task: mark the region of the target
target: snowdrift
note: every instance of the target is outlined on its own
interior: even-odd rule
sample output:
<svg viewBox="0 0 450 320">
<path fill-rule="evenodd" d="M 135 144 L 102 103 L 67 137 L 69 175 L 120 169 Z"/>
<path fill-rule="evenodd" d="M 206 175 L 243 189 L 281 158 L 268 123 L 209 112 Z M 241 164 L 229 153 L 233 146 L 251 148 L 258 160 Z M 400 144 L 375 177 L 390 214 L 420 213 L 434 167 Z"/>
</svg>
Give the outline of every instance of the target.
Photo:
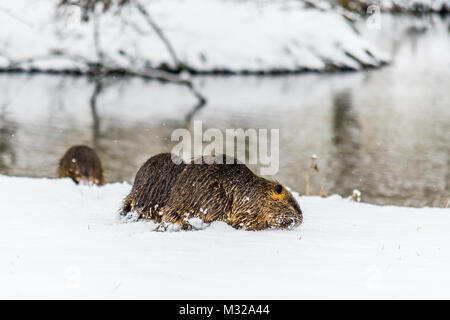
<svg viewBox="0 0 450 320">
<path fill-rule="evenodd" d="M 252 232 L 236 230 L 223 223 L 215 222 L 201 231 L 153 233 L 154 224 L 149 222 L 124 223 L 116 217 L 121 201 L 132 187 L 127 183 L 108 184 L 102 187 L 76 186 L 68 179 L 37 179 L 0 176 L 0 254 L 0 298 L 109 298 L 198 299 L 231 298 L 235 299 L 296 298 L 384 298 L 388 299 L 413 298 L 450 298 L 450 237 L 448 231 L 450 220 L 450 209 L 379 206 L 352 202 L 334 195 L 328 198 L 297 197 L 304 215 L 304 225 L 292 231 L 268 231 Z"/>
<path fill-rule="evenodd" d="M 403 12 L 419 14 L 426 13 L 448 13 L 450 10 L 450 0 L 354 0 L 352 4 L 352 0 L 347 1 L 350 7 L 354 7 L 353 9 L 357 9 L 355 7 L 362 6 L 365 10 L 366 9 L 371 6 L 377 6 L 380 10 L 385 11 L 398 13 L 399 12 Z"/>
<path fill-rule="evenodd" d="M 388 60 L 387 56 L 363 39 L 339 11 L 332 9 L 306 8 L 304 3 L 299 1 L 277 1 L 268 3 L 259 1 L 181 0 L 149 1 L 140 1 L 152 20 L 158 24 L 172 45 L 179 61 L 194 73 L 281 73 L 286 72 L 352 70 L 380 66 Z M 87 22 L 81 23 L 81 11 L 77 6 L 57 7 L 58 0 L 29 1 L 25 0 L 3 0 L 0 6 L 0 69 L 10 71 L 88 72 L 100 66 L 109 70 L 126 70 L 136 72 L 144 72 L 155 68 L 174 71 L 178 67 L 168 49 L 157 35 L 148 20 L 133 2 L 120 8 L 114 7 L 106 12 L 93 15 Z"/>
</svg>

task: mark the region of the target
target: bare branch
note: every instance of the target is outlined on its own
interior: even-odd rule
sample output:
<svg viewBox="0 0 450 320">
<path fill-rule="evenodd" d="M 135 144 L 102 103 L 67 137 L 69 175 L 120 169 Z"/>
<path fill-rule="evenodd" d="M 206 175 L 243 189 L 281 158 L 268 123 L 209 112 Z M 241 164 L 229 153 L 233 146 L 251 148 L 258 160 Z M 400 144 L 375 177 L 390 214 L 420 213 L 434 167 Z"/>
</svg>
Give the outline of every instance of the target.
<svg viewBox="0 0 450 320">
<path fill-rule="evenodd" d="M 175 52 L 175 51 L 170 42 L 164 34 L 161 28 L 157 25 L 143 5 L 137 0 L 136 0 L 135 5 L 139 12 L 143 15 L 147 22 L 152 28 L 161 40 L 165 45 L 175 64 L 176 68 L 178 68 L 182 67 L 182 65 Z"/>
<path fill-rule="evenodd" d="M 97 61 L 91 61 L 81 56 L 67 54 L 64 52 L 53 52 L 47 55 L 40 56 L 14 61 L 10 59 L 10 63 L 9 68 L 19 67 L 24 63 L 31 63 L 35 61 L 39 61 L 56 58 L 66 58 L 75 61 L 84 63 L 89 69 L 88 73 L 93 73 L 100 77 L 110 74 L 119 73 L 138 76 L 143 78 L 160 80 L 173 83 L 187 87 L 198 100 L 198 104 L 201 108 L 206 102 L 205 97 L 199 92 L 191 81 L 187 79 L 183 79 L 177 75 L 154 69 L 146 70 L 142 70 L 133 69 L 133 62 L 128 68 L 116 67 L 114 61 L 107 61 L 105 53 L 102 49 L 100 41 L 101 34 L 99 26 L 99 21 L 101 14 L 96 12 L 95 7 L 98 4 L 103 6 L 103 12 L 109 10 L 114 3 L 119 7 L 121 7 L 126 4 L 131 4 L 132 0 L 60 0 L 59 5 L 61 7 L 74 5 L 80 7 L 83 13 L 83 21 L 89 21 L 89 17 L 93 17 L 93 31 L 94 45 L 97 56 Z M 143 5 L 137 0 L 134 3 L 137 9 L 142 15 L 164 44 L 169 52 L 179 72 L 184 66 L 178 58 L 173 47 L 170 42 L 164 34 L 161 28 L 157 25 Z"/>
<path fill-rule="evenodd" d="M 189 80 L 181 79 L 180 77 L 166 72 L 154 70 L 155 71 L 142 71 L 129 69 L 125 69 L 124 72 L 144 78 L 151 79 L 155 79 L 169 82 L 185 86 L 188 88 L 199 101 L 200 104 L 202 105 L 206 103 L 206 99 L 195 87 L 193 83 Z M 112 69 L 108 71 L 110 72 L 116 71 Z"/>
<path fill-rule="evenodd" d="M 94 11 L 93 16 L 93 32 L 94 44 L 97 56 L 97 58 L 100 63 L 104 64 L 104 54 L 101 48 L 100 42 L 99 23 L 99 16 Z"/>
</svg>

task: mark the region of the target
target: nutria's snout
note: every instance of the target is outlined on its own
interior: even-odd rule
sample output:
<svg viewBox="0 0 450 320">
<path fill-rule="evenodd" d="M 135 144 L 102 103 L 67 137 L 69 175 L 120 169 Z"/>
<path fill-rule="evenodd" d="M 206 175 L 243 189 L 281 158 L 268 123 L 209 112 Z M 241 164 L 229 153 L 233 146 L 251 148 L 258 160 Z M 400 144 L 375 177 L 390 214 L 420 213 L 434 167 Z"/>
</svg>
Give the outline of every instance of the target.
<svg viewBox="0 0 450 320">
<path fill-rule="evenodd" d="M 299 223 L 298 219 L 294 218 L 289 218 L 291 219 L 284 220 L 280 225 L 281 228 L 284 229 L 292 229 L 298 226 L 299 224 Z"/>
<path fill-rule="evenodd" d="M 295 213 L 290 215 L 284 222 L 283 228 L 289 229 L 293 229 L 297 227 L 302 223 L 303 219 L 302 211 L 301 211 L 299 207 L 294 209 Z"/>
<path fill-rule="evenodd" d="M 293 216 L 293 221 L 292 228 L 294 228 L 302 224 L 303 220 L 303 213 L 300 207 L 295 199 L 294 200 L 293 208 L 295 212 L 295 213 Z"/>
<path fill-rule="evenodd" d="M 266 186 L 264 188 L 269 190 L 266 197 L 262 202 L 264 203 L 262 209 L 266 218 L 267 227 L 275 229 L 286 229 L 290 230 L 295 228 L 301 224 L 303 219 L 303 214 L 297 201 L 293 195 L 284 187 L 282 185 L 275 182 L 265 182 Z"/>
<path fill-rule="evenodd" d="M 281 229 L 291 230 L 297 227 L 302 223 L 303 217 L 302 212 L 298 206 L 297 207 L 299 208 L 292 208 L 291 210 L 284 212 L 279 213 L 273 217 L 273 218 L 268 221 L 268 224 L 270 228 Z"/>
</svg>

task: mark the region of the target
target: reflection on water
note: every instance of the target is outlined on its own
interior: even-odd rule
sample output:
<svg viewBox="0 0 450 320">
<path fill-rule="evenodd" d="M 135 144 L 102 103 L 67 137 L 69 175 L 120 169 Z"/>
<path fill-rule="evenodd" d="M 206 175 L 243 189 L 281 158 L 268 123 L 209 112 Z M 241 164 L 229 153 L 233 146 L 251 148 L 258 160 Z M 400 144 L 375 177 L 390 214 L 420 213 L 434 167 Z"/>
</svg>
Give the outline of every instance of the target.
<svg viewBox="0 0 450 320">
<path fill-rule="evenodd" d="M 280 128 L 280 170 L 276 178 L 300 193 L 304 193 L 306 174 L 313 154 L 318 154 L 320 172 L 312 174 L 310 190 L 317 194 L 321 183 L 325 181 L 325 193 L 349 196 L 353 189 L 360 189 L 364 201 L 381 204 L 424 205 L 443 206 L 450 193 L 450 62 L 447 54 L 450 50 L 450 41 L 447 28 L 448 22 L 437 19 L 422 32 L 411 32 L 423 27 L 420 20 L 412 19 L 398 25 L 394 18 L 388 37 L 383 35 L 383 30 L 369 35 L 394 56 L 394 64 L 383 69 L 369 72 L 327 75 L 313 74 L 278 77 L 201 77 L 194 80 L 209 100 L 206 106 L 198 108 L 196 99 L 183 87 L 138 79 L 95 79 L 42 75 L 0 75 L 0 174 L 40 177 L 54 177 L 58 160 L 70 145 L 83 143 L 93 146 L 99 153 L 105 168 L 106 178 L 110 181 L 132 180 L 139 167 L 148 157 L 157 153 L 170 151 L 175 143 L 170 141 L 171 132 L 177 128 L 193 129 L 193 120 L 202 120 L 204 130 L 211 128 Z"/>
<path fill-rule="evenodd" d="M 1 108 L 0 121 L 0 173 L 5 174 L 9 174 L 11 170 L 15 165 L 16 161 L 16 156 L 13 143 L 11 138 L 16 130 L 16 126 L 14 124 L 6 122 L 6 104 Z"/>
<path fill-rule="evenodd" d="M 102 89 L 102 83 L 101 79 L 96 78 L 94 81 L 94 89 L 89 101 L 90 106 L 91 110 L 92 120 L 92 144 L 93 148 L 100 151 L 100 147 L 98 143 L 100 136 L 100 118 L 97 111 L 97 99 Z"/>
<path fill-rule="evenodd" d="M 358 165 L 361 161 L 360 156 L 360 143 L 361 128 L 358 121 L 358 117 L 351 101 L 352 97 L 349 90 L 335 93 L 332 98 L 333 99 L 332 114 L 333 118 L 332 133 L 332 147 L 330 151 L 331 158 L 335 160 L 330 164 L 335 174 L 335 178 L 330 183 L 335 190 L 337 184 L 342 185 L 341 192 L 347 195 L 352 193 L 353 186 L 359 185 L 359 179 L 362 172 L 358 172 Z"/>
</svg>

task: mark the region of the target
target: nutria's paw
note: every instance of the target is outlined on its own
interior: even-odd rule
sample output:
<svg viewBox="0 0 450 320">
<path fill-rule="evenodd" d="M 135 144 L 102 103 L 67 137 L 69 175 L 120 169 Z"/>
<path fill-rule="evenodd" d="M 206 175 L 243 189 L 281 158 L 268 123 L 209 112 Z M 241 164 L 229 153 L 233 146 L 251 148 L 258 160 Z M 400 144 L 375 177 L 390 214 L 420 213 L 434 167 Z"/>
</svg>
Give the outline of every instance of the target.
<svg viewBox="0 0 450 320">
<path fill-rule="evenodd" d="M 153 230 L 156 232 L 166 232 L 168 229 L 168 224 L 163 222 L 162 222 Z"/>
<path fill-rule="evenodd" d="M 193 228 L 192 226 L 188 224 L 184 224 L 180 225 L 176 223 L 164 222 L 162 222 L 153 230 L 157 232 L 177 231 L 183 230 L 188 231 L 192 230 Z"/>
<path fill-rule="evenodd" d="M 192 225 L 186 222 L 182 223 L 162 222 L 158 224 L 158 226 L 153 230 L 157 232 L 178 231 L 196 231 L 204 229 L 205 228 L 197 225 Z"/>
<path fill-rule="evenodd" d="M 206 228 L 210 225 L 210 223 L 202 222 L 204 221 L 199 218 L 190 218 L 192 219 L 188 219 L 187 223 L 191 226 L 192 230 L 196 230 L 196 231 L 205 229 Z"/>
<path fill-rule="evenodd" d="M 138 221 L 140 217 L 139 213 L 135 212 L 130 212 L 123 214 L 125 213 L 120 212 L 117 216 L 118 221 L 121 223 L 129 223 Z"/>
</svg>

